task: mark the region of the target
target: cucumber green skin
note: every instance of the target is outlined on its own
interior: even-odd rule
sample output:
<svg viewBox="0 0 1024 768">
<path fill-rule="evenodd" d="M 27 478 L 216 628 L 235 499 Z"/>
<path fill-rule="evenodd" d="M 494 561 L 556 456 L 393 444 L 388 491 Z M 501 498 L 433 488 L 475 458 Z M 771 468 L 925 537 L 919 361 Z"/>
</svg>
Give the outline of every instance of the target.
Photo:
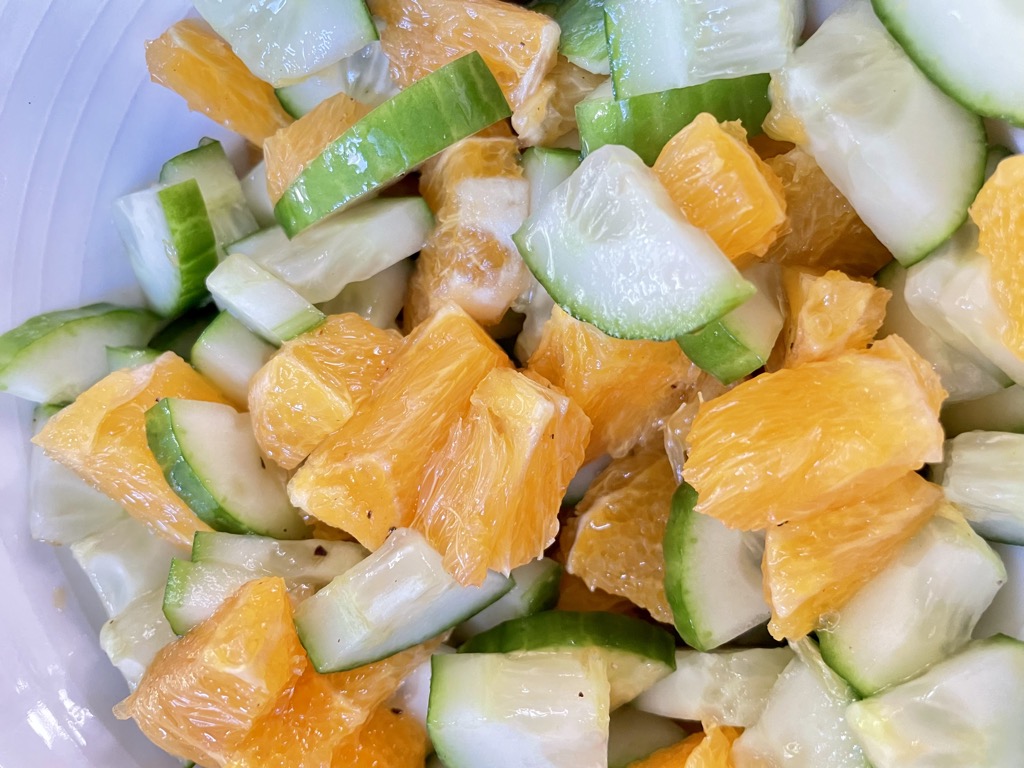
<svg viewBox="0 0 1024 768">
<path fill-rule="evenodd" d="M 536 582 L 528 593 L 524 595 L 523 600 L 531 614 L 547 611 L 553 608 L 557 604 L 560 592 L 560 587 L 563 568 L 559 566 L 552 568 L 546 576 Z"/>
<path fill-rule="evenodd" d="M 132 368 L 153 362 L 161 353 L 153 348 L 119 346 L 117 347 L 107 347 L 107 357 L 108 367 L 111 372 L 126 368 Z"/>
<path fill-rule="evenodd" d="M 216 239 L 198 183 L 194 178 L 159 190 L 158 197 L 167 220 L 172 242 L 178 254 L 180 282 L 179 291 L 173 304 L 159 308 L 161 314 L 167 317 L 173 317 L 202 302 L 208 295 L 205 284 L 206 276 L 216 267 L 218 259 Z"/>
<path fill-rule="evenodd" d="M 495 79 L 478 53 L 474 51 L 424 77 L 375 109 L 332 143 L 308 165 L 275 206 L 275 216 L 290 238 L 328 215 L 348 206 L 399 177 L 455 142 L 511 115 L 511 111 Z"/>
<path fill-rule="evenodd" d="M 663 550 L 667 553 L 677 553 L 678 557 L 666 557 L 664 569 L 665 592 L 673 614 L 675 627 L 686 644 L 702 652 L 711 650 L 710 645 L 701 634 L 691 616 L 690 602 L 691 597 L 686 586 L 685 574 L 686 552 L 694 541 L 691 535 L 691 523 L 694 518 L 698 495 L 693 487 L 684 482 L 678 488 L 672 498 L 671 510 L 663 540 Z"/>
<path fill-rule="evenodd" d="M 191 569 L 192 562 L 175 558 L 172 559 L 164 592 L 163 611 L 173 632 L 180 636 L 185 634 L 190 628 L 178 620 L 178 612 L 184 605 L 184 597 L 186 592 L 188 573 Z"/>
<path fill-rule="evenodd" d="M 699 330 L 678 338 L 677 342 L 687 357 L 696 365 L 716 378 L 722 383 L 728 385 L 748 375 L 763 366 L 765 361 L 735 337 L 721 320 L 715 320 Z"/>
<path fill-rule="evenodd" d="M 564 56 L 583 68 L 598 74 L 609 74 L 610 67 L 603 6 L 603 0 L 559 0 L 559 2 L 533 8 L 551 16 L 559 25 L 562 31 L 559 42 L 559 52 Z"/>
<path fill-rule="evenodd" d="M 194 309 L 175 319 L 154 335 L 149 344 L 152 349 L 159 351 L 172 351 L 186 361 L 190 360 L 191 351 L 195 343 L 209 325 L 219 314 L 215 304 L 210 303 Z"/>
<path fill-rule="evenodd" d="M 647 165 L 653 165 L 665 144 L 700 113 L 709 112 L 719 121 L 740 120 L 750 137 L 762 132 L 761 126 L 770 109 L 768 90 L 771 75 L 759 74 L 731 79 L 715 80 L 703 84 L 634 97 L 619 101 L 598 99 L 581 101 L 575 108 L 583 155 L 587 154 L 606 144 L 620 144 L 628 147 L 638 154 Z"/>
</svg>

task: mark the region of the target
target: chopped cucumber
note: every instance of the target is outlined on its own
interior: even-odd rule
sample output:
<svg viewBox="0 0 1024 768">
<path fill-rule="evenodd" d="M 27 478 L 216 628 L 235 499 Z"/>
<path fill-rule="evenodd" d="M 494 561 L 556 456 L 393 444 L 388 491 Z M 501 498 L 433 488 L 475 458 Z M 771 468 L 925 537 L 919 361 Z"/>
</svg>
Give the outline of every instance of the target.
<svg viewBox="0 0 1024 768">
<path fill-rule="evenodd" d="M 252 332 L 227 312 L 221 312 L 200 335 L 191 351 L 191 361 L 195 368 L 237 405 L 247 409 L 249 382 L 275 351 L 275 347 Z"/>
<path fill-rule="evenodd" d="M 793 659 L 793 653 L 788 647 L 768 649 L 763 648 L 707 653 L 689 650 L 676 650 L 676 670 L 640 695 L 632 704 L 638 709 L 665 717 L 748 728 L 755 724 L 765 709 L 770 691 L 782 672 Z"/>
<path fill-rule="evenodd" d="M 574 315 L 613 336 L 625 338 L 669 339 L 699 328 L 734 308 L 755 292 L 705 233 L 689 224 L 653 174 L 633 152 L 623 147 L 607 146 L 588 156 L 576 172 L 548 196 L 541 210 L 530 216 L 513 238 L 529 268 L 553 298 Z"/>
<path fill-rule="evenodd" d="M 349 284 L 333 299 L 318 306 L 327 315 L 350 313 L 358 314 L 375 326 L 384 329 L 397 329 L 396 319 L 403 308 L 408 284 L 414 269 L 413 260 L 407 259 L 396 263 L 367 279 Z"/>
<path fill-rule="evenodd" d="M 353 204 L 395 180 L 455 142 L 509 116 L 511 112 L 498 84 L 478 53 L 474 51 L 455 60 L 419 80 L 376 108 L 324 149 L 318 157 L 309 163 L 275 205 L 275 216 L 290 237 L 329 215 Z"/>
<path fill-rule="evenodd" d="M 189 311 L 169 323 L 156 334 L 150 341 L 149 346 L 158 351 L 172 351 L 184 360 L 189 361 L 191 351 L 196 341 L 203 332 L 218 314 L 217 306 L 210 302 Z"/>
<path fill-rule="evenodd" d="M 605 454 L 582 466 L 574 476 L 566 490 L 563 500 L 563 504 L 569 506 L 578 504 L 583 498 L 589 488 L 600 474 L 612 461 L 611 457 Z"/>
<path fill-rule="evenodd" d="M 800 125 L 791 135 L 777 138 L 792 139 L 809 152 L 881 242 L 905 265 L 916 263 L 948 238 L 966 219 L 967 211 L 982 183 L 985 166 L 986 138 L 982 121 L 940 91 L 920 72 L 875 17 L 868 0 L 854 0 L 829 17 L 807 42 L 793 53 L 784 67 L 773 75 L 772 87 L 775 107 L 789 125 Z"/>
<path fill-rule="evenodd" d="M 214 562 L 202 562 L 196 563 L 182 559 L 173 559 L 167 576 L 162 609 L 172 631 L 178 635 L 183 635 L 212 616 L 227 599 L 245 584 L 259 577 L 258 573 L 237 566 Z"/>
<path fill-rule="evenodd" d="M 108 620 L 100 630 L 100 645 L 112 663 L 124 676 L 131 690 L 135 688 L 159 651 L 176 638 L 162 611 L 162 587 L 139 596 L 115 617 Z"/>
<path fill-rule="evenodd" d="M 106 348 L 110 346 L 145 346 L 159 324 L 158 317 L 147 311 L 100 303 L 73 310 L 54 311 L 35 316 L 0 336 L 0 390 L 37 403 L 67 403 L 108 373 Z"/>
<path fill-rule="evenodd" d="M 435 655 L 432 659 L 432 677 L 427 729 L 439 757 L 448 768 L 477 768 L 484 765 L 494 768 L 560 768 L 564 766 L 604 766 L 607 759 L 609 709 L 605 665 L 597 653 L 584 651 L 507 654 L 475 654 Z"/>
<path fill-rule="evenodd" d="M 367 556 L 368 552 L 356 542 L 312 539 L 292 541 L 283 541 L 268 537 L 217 532 L 197 532 L 193 541 L 192 562 L 216 562 L 235 566 L 266 575 L 280 576 L 290 583 L 308 584 L 316 588 L 324 586 L 337 576 L 347 571 Z"/>
<path fill-rule="evenodd" d="M 850 706 L 846 718 L 875 768 L 933 768 L 937 766 L 984 766 L 988 768 L 1018 768 L 1024 748 L 1024 643 L 1005 637 L 998 637 L 975 642 L 959 654 L 934 666 L 920 677 Z"/>
<path fill-rule="evenodd" d="M 421 723 L 426 728 L 428 716 L 432 660 L 427 659 L 404 678 L 391 700 L 391 704 L 404 711 Z M 455 649 L 442 643 L 433 654 L 455 654 Z"/>
<path fill-rule="evenodd" d="M 267 188 L 266 162 L 261 160 L 241 180 L 241 187 L 249 207 L 255 218 L 259 228 L 273 227 L 277 224 L 273 211 L 273 206 Z"/>
<path fill-rule="evenodd" d="M 261 457 L 248 414 L 238 412 L 230 406 L 218 403 L 164 397 L 146 412 L 145 425 L 148 444 L 171 487 L 199 518 L 216 530 L 238 533 L 266 534 L 285 539 L 304 538 L 309 532 L 301 514 L 289 501 L 286 489 L 287 475 L 282 469 L 268 463 Z"/>
<path fill-rule="evenodd" d="M 977 400 L 954 403 L 943 408 L 942 420 L 947 436 L 954 437 L 965 432 L 976 430 L 982 430 L 1024 433 L 1024 386 L 1011 386 L 999 392 Z"/>
<path fill-rule="evenodd" d="M 665 561 L 665 589 L 676 627 L 687 644 L 701 651 L 711 650 L 768 621 L 771 612 L 765 600 L 762 587 L 761 561 L 764 548 L 764 532 L 744 532 L 728 528 L 719 521 L 695 511 L 697 492 L 684 482 L 673 496 L 672 507 L 663 542 Z"/>
<path fill-rule="evenodd" d="M 1024 547 L 996 543 L 992 547 L 1000 557 L 1007 571 L 1007 580 L 975 628 L 975 638 L 987 638 L 999 634 L 1004 634 L 1024 642 Z"/>
<path fill-rule="evenodd" d="M 535 6 L 534 10 L 543 11 L 549 15 L 558 23 L 561 33 L 559 40 L 559 53 L 575 65 L 592 73 L 606 75 L 610 74 L 609 53 L 605 27 L 604 0 L 555 0 L 551 5 Z"/>
<path fill-rule="evenodd" d="M 379 549 L 296 608 L 295 621 L 299 636 L 315 668 L 322 673 L 347 670 L 381 659 L 441 634 L 494 602 L 513 587 L 512 580 L 490 571 L 480 587 L 462 587 L 444 569 L 441 557 L 418 532 L 403 528 L 394 531 Z"/>
<path fill-rule="evenodd" d="M 627 705 L 617 709 L 610 715 L 609 722 L 607 768 L 625 768 L 635 761 L 642 760 L 658 750 L 672 745 L 686 738 L 687 734 L 680 726 L 671 720 L 644 712 Z"/>
<path fill-rule="evenodd" d="M 207 284 L 219 307 L 229 312 L 250 330 L 275 346 L 314 328 L 323 322 L 324 315 L 286 283 L 242 254 L 234 253 L 226 258 L 209 276 Z"/>
<path fill-rule="evenodd" d="M 491 605 L 461 624 L 453 631 L 453 643 L 460 644 L 507 621 L 531 615 L 553 608 L 558 599 L 562 567 L 558 562 L 547 558 L 542 558 L 513 569 L 510 575 L 514 582 L 513 588 Z"/>
<path fill-rule="evenodd" d="M 146 347 L 122 346 L 107 346 L 106 351 L 107 366 L 109 372 L 133 368 L 153 362 L 162 352 Z"/>
<path fill-rule="evenodd" d="M 580 164 L 579 153 L 571 150 L 540 147 L 530 147 L 522 155 L 523 174 L 529 184 L 530 214 L 534 213 L 542 206 L 545 199 L 553 190 L 570 177 Z"/>
<path fill-rule="evenodd" d="M 376 107 L 400 91 L 390 74 L 390 62 L 379 41 L 374 41 L 352 55 L 293 84 L 277 89 L 276 94 L 283 108 L 293 117 L 298 118 L 308 113 L 325 100 L 340 93 L 345 93 L 356 101 Z"/>
<path fill-rule="evenodd" d="M 832 629 L 818 633 L 823 658 L 862 695 L 868 695 L 912 677 L 930 665 L 956 652 L 970 640 L 974 627 L 1007 577 L 1002 561 L 953 508 L 937 515 L 901 550 L 889 566 L 860 590 L 842 607 Z"/>
</svg>

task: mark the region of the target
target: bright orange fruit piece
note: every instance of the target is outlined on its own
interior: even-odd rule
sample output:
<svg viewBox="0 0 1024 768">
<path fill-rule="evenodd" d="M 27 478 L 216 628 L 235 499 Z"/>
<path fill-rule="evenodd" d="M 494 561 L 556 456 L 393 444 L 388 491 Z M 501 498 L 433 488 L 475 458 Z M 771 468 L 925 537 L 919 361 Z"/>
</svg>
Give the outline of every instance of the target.
<svg viewBox="0 0 1024 768">
<path fill-rule="evenodd" d="M 681 484 L 683 477 L 683 468 L 687 455 L 686 441 L 701 405 L 723 394 L 733 388 L 737 384 L 724 385 L 712 375 L 701 371 L 688 393 L 686 401 L 664 421 L 663 431 L 665 450 L 675 472 L 677 479 Z"/>
<path fill-rule="evenodd" d="M 672 615 L 664 590 L 664 559 L 662 543 L 671 505 L 671 499 L 677 485 L 671 465 L 664 453 L 649 452 L 636 454 L 614 461 L 600 474 L 577 507 L 577 517 L 569 533 L 574 536 L 565 564 L 567 571 L 580 577 L 588 586 L 624 597 L 648 611 L 659 621 L 671 623 Z"/>
<path fill-rule="evenodd" d="M 582 408 L 594 426 L 584 460 L 588 462 L 606 453 L 616 457 L 624 456 L 650 430 L 660 428 L 663 420 L 675 411 L 683 401 L 689 387 L 699 375 L 699 370 L 689 362 L 676 343 L 617 339 L 608 336 L 593 326 L 573 318 L 556 306 L 544 327 L 540 344 L 528 361 L 528 367 L 562 389 Z"/>
<path fill-rule="evenodd" d="M 112 373 L 81 394 L 76 400 L 53 416 L 33 441 L 45 451 L 46 455 L 74 471 L 94 487 L 122 505 L 129 514 L 147 524 L 157 534 L 182 546 L 191 547 L 194 532 L 210 530 L 169 486 L 160 467 L 149 448 L 145 428 L 145 413 L 159 399 L 169 397 L 225 403 L 225 398 L 197 372 L 174 353 L 167 352 L 149 364 Z"/>
<path fill-rule="evenodd" d="M 455 305 L 447 305 L 405 337 L 391 359 L 390 369 L 351 418 L 318 446 L 290 481 L 289 492 L 292 502 L 316 518 L 345 531 L 371 550 L 380 546 L 392 528 L 409 526 L 415 513 L 420 483 L 428 459 L 446 444 L 452 425 L 468 410 L 471 395 L 483 378 L 496 367 L 510 367 L 510 360 L 480 326 Z"/>
<path fill-rule="evenodd" d="M 444 567 L 463 585 L 481 585 L 489 569 L 503 573 L 542 556 L 545 549 L 554 541 L 559 528 L 558 513 L 567 486 L 581 464 L 591 423 L 570 398 L 510 368 L 493 369 L 473 391 L 468 412 L 453 427 L 446 446 L 431 458 L 425 469 L 417 515 L 413 524 L 443 556 Z"/>
<path fill-rule="evenodd" d="M 658 750 L 645 758 L 630 763 L 627 768 L 683 768 L 694 751 L 704 740 L 704 734 L 700 732 L 691 735 L 681 741 Z"/>
<path fill-rule="evenodd" d="M 271 85 L 257 78 L 234 53 L 227 42 L 222 39 L 201 19 L 184 19 L 171 26 L 160 37 L 146 43 L 146 61 L 152 80 L 183 96 L 191 110 L 201 112 L 216 122 L 238 133 L 257 146 L 262 146 L 264 140 L 293 121 L 282 108 Z"/>
<path fill-rule="evenodd" d="M 757 376 L 701 407 L 688 437 L 689 455 L 683 477 L 699 492 L 698 511 L 716 517 L 730 527 L 746 530 L 758 529 L 812 515 L 824 508 L 852 503 L 930 461 L 941 461 L 944 434 L 937 415 L 946 394 L 931 366 L 898 337 L 890 336 L 866 350 L 853 351 L 833 359 Z"/>
<path fill-rule="evenodd" d="M 321 326 L 286 343 L 253 377 L 249 391 L 249 409 L 256 439 L 264 454 L 286 469 L 294 469 L 328 436 L 347 421 L 383 376 L 402 337 L 397 332 L 378 329 L 359 315 L 348 313 L 329 317 Z"/>
<path fill-rule="evenodd" d="M 654 172 L 691 223 L 705 230 L 728 258 L 740 266 L 749 265 L 765 254 L 787 224 L 786 201 L 782 183 L 769 166 L 761 160 L 747 142 L 745 130 L 739 122 L 720 123 L 710 114 L 702 113 L 672 138 L 661 151 L 653 167 Z"/>
<path fill-rule="evenodd" d="M 732 746 L 735 741 L 742 733 L 742 729 L 729 726 L 718 726 L 712 725 L 706 727 L 706 734 L 685 761 L 684 768 L 733 768 L 734 764 L 731 757 Z"/>
<path fill-rule="evenodd" d="M 577 576 L 563 572 L 560 580 L 558 601 L 555 610 L 578 612 L 606 612 L 630 614 L 636 612 L 636 606 L 626 598 L 608 593 L 603 590 L 589 588 L 583 580 Z"/>
<path fill-rule="evenodd" d="M 512 117 L 512 123 L 522 146 L 553 146 L 558 140 L 577 129 L 575 107 L 585 97 L 606 80 L 605 76 L 591 73 L 575 65 L 559 54 L 555 65 Z"/>
<path fill-rule="evenodd" d="M 827 624 L 853 595 L 888 564 L 904 543 L 920 530 L 943 500 L 942 489 L 911 472 L 857 501 L 824 510 L 810 517 L 767 529 L 763 566 L 765 596 L 773 610 L 769 631 L 777 639 L 797 639 Z"/>
<path fill-rule="evenodd" d="M 423 725 L 408 713 L 384 705 L 377 709 L 359 732 L 341 743 L 335 751 L 330 765 L 334 768 L 423 768 L 429 749 L 427 734 Z"/>
<path fill-rule="evenodd" d="M 292 622 L 291 607 L 283 578 L 274 577 L 252 580 L 237 591 L 209 619 L 159 652 L 133 694 L 115 707 L 115 715 L 121 719 L 133 719 L 152 742 L 169 753 L 211 768 L 227 765 L 256 722 L 275 707 L 280 695 L 291 689 L 308 663 Z"/>
</svg>

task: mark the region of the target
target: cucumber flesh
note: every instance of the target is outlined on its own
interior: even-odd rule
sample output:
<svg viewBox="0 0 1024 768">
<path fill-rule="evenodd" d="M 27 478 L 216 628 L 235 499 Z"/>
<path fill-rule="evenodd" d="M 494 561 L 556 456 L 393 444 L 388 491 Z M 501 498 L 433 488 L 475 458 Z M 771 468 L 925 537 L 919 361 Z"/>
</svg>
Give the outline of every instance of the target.
<svg viewBox="0 0 1024 768">
<path fill-rule="evenodd" d="M 687 720 L 749 728 L 757 722 L 765 708 L 770 691 L 783 671 L 794 658 L 789 647 L 768 649 L 761 648 L 707 653 L 690 650 L 677 650 L 675 671 L 640 695 L 633 704 L 639 710 L 679 720 Z"/>
<path fill-rule="evenodd" d="M 444 569 L 441 557 L 418 532 L 403 528 L 394 531 L 380 548 L 296 608 L 295 621 L 299 636 L 315 668 L 321 672 L 343 671 L 376 661 L 437 636 L 488 606 L 513 588 L 512 580 L 490 571 L 480 587 L 461 587 Z"/>
<path fill-rule="evenodd" d="M 428 659 L 406 676 L 392 698 L 391 705 L 400 709 L 423 724 L 426 729 L 427 722 L 431 681 L 432 676 L 431 671 L 432 661 Z M 456 653 L 455 649 L 442 643 L 433 654 L 452 654 Z"/>
<path fill-rule="evenodd" d="M 567 488 L 563 500 L 563 505 L 571 506 L 580 503 L 588 490 L 598 476 L 612 461 L 611 457 L 605 454 L 584 465 L 579 469 Z"/>
<path fill-rule="evenodd" d="M 133 368 L 153 362 L 161 353 L 160 351 L 145 347 L 119 346 L 107 346 L 106 353 L 108 372 Z"/>
<path fill-rule="evenodd" d="M 1011 386 L 991 395 L 973 401 L 953 403 L 943 408 L 941 419 L 947 435 L 951 438 L 963 433 L 975 430 L 1002 431 L 1007 432 L 1024 433 L 1024 386 Z"/>
<path fill-rule="evenodd" d="M 206 303 L 187 312 L 164 326 L 150 341 L 149 346 L 158 351 L 172 351 L 184 360 L 189 361 L 192 348 L 199 337 L 218 314 L 217 307 L 212 303 Z"/>
<path fill-rule="evenodd" d="M 333 299 L 318 306 L 325 315 L 352 313 L 358 314 L 375 326 L 382 329 L 397 329 L 397 318 L 403 307 L 408 284 L 414 269 L 412 260 L 407 259 L 398 262 L 365 280 L 350 283 Z"/>
<path fill-rule="evenodd" d="M 194 367 L 239 407 L 247 409 L 249 382 L 255 374 L 267 361 L 275 351 L 275 347 L 252 332 L 227 312 L 221 312 L 206 328 L 196 341 L 191 352 L 191 361 Z"/>
<path fill-rule="evenodd" d="M 647 713 L 626 705 L 615 710 L 611 715 L 609 721 L 607 768 L 625 768 L 635 761 L 642 760 L 658 750 L 672 745 L 686 738 L 687 734 L 679 725 L 668 719 Z"/>
<path fill-rule="evenodd" d="M 158 652 L 176 638 L 162 611 L 162 587 L 139 596 L 114 618 L 108 620 L 100 630 L 100 645 L 112 663 L 124 676 L 130 689 L 134 690 Z"/>
<path fill-rule="evenodd" d="M 270 537 L 213 532 L 196 532 L 192 549 L 192 561 L 224 563 L 265 575 L 280 576 L 290 583 L 307 584 L 319 589 L 366 557 L 368 553 L 362 546 L 354 542 L 312 539 L 293 541 L 282 541 Z"/>
<path fill-rule="evenodd" d="M 236 566 L 214 562 L 195 563 L 184 559 L 174 559 L 167 574 L 162 609 L 172 631 L 178 635 L 183 635 L 212 616 L 227 599 L 245 584 L 259 577 L 258 573 Z"/>
<path fill-rule="evenodd" d="M 995 543 L 993 548 L 1001 558 L 1007 573 L 1007 581 L 997 594 L 988 609 L 979 621 L 975 629 L 975 638 L 988 638 L 998 634 L 1003 634 L 1024 642 L 1024 547 Z"/>
<path fill-rule="evenodd" d="M 283 108 L 295 118 L 302 117 L 324 101 L 340 93 L 345 93 L 356 101 L 375 107 L 397 94 L 399 90 L 390 73 L 390 62 L 379 41 L 374 41 L 352 55 L 293 84 L 277 89 L 276 94 Z"/>
<path fill-rule="evenodd" d="M 513 588 L 495 602 L 457 627 L 453 632 L 452 641 L 458 645 L 507 621 L 528 616 L 553 608 L 558 599 L 562 568 L 556 561 L 546 558 L 542 558 L 513 569 L 510 575 L 514 582 Z"/>
<path fill-rule="evenodd" d="M 559 40 L 559 53 L 575 65 L 592 73 L 606 75 L 610 74 L 610 66 L 604 14 L 604 0 L 561 0 L 548 9 L 536 8 L 545 11 L 558 23 L 561 33 Z"/>
<path fill-rule="evenodd" d="M 277 223 L 273 211 L 273 205 L 267 190 L 266 162 L 261 160 L 240 180 L 242 190 L 250 210 L 253 214 L 259 228 L 275 227 Z"/>
</svg>

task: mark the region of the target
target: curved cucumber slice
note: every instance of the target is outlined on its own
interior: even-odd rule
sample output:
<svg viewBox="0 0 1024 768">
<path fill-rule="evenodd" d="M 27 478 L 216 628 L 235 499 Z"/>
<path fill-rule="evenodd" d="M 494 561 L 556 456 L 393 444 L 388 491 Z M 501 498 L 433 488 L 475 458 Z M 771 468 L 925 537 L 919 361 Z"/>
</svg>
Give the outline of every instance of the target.
<svg viewBox="0 0 1024 768">
<path fill-rule="evenodd" d="M 1024 433 L 1024 386 L 1010 386 L 1004 390 L 980 399 L 966 402 L 953 403 L 943 409 L 941 419 L 948 437 L 954 437 L 965 432 L 977 430 L 999 431 Z"/>
<path fill-rule="evenodd" d="M 627 705 L 618 708 L 611 715 L 609 721 L 607 768 L 626 768 L 632 763 L 650 755 L 658 750 L 676 743 L 686 738 L 687 734 L 679 725 L 668 719 L 647 713 Z"/>
<path fill-rule="evenodd" d="M 190 358 L 194 367 L 242 409 L 247 409 L 249 381 L 275 351 L 275 347 L 252 332 L 227 312 L 221 312 L 204 330 L 192 348 Z"/>
<path fill-rule="evenodd" d="M 308 536 L 308 529 L 299 512 L 288 500 L 285 473 L 261 458 L 248 415 L 221 403 L 164 398 L 145 413 L 147 441 L 170 486 L 202 520 L 215 529 L 236 533 L 254 533 L 292 539 Z"/>
<path fill-rule="evenodd" d="M 417 719 L 426 728 L 428 713 L 432 671 L 432 660 L 427 659 L 406 676 L 393 696 L 390 703 Z M 455 649 L 442 643 L 433 654 L 455 654 Z"/>
<path fill-rule="evenodd" d="M 634 153 L 623 147 L 607 146 L 588 156 L 576 172 L 547 197 L 540 211 L 531 215 L 513 238 L 529 268 L 556 302 L 580 319 L 591 323 L 610 335 L 623 338 L 670 339 L 703 326 L 741 304 L 754 291 L 705 233 L 689 224 L 653 174 Z"/>
<path fill-rule="evenodd" d="M 172 631 L 178 635 L 183 635 L 213 615 L 216 611 L 231 595 L 248 582 L 257 578 L 259 574 L 237 566 L 214 562 L 195 563 L 182 559 L 173 559 L 167 576 L 162 609 Z"/>
<path fill-rule="evenodd" d="M 546 4 L 533 8 L 548 14 L 558 23 L 561 33 L 559 40 L 559 53 L 575 65 L 592 73 L 606 75 L 610 74 L 610 66 L 604 14 L 604 0 L 556 0 L 550 5 Z"/>
<path fill-rule="evenodd" d="M 108 371 L 112 372 L 128 368 L 133 368 L 153 362 L 161 355 L 160 351 L 146 347 L 118 346 L 107 346 L 106 353 Z"/>
<path fill-rule="evenodd" d="M 510 620 L 532 615 L 553 608 L 558 599 L 560 581 L 563 569 L 556 561 L 546 558 L 542 558 L 513 569 L 510 575 L 515 583 L 511 590 L 492 604 L 457 627 L 453 634 L 453 643 L 458 644 Z"/>
<path fill-rule="evenodd" d="M 540 650 L 557 651 L 573 648 L 596 648 L 607 663 L 612 709 L 631 700 L 657 681 L 669 674 L 675 668 L 674 645 L 671 635 L 659 628 L 640 620 L 616 614 L 597 612 L 583 612 L 549 611 L 506 622 L 473 638 L 460 648 L 460 653 L 503 653 Z"/>
<path fill-rule="evenodd" d="M 407 259 L 398 262 L 365 280 L 350 283 L 333 299 L 318 306 L 325 315 L 352 313 L 358 314 L 375 326 L 382 329 L 397 329 L 396 319 L 403 307 L 408 284 L 414 268 L 412 260 Z"/>
<path fill-rule="evenodd" d="M 374 41 L 356 53 L 293 84 L 277 89 L 276 94 L 283 108 L 296 119 L 303 116 L 327 99 L 343 92 L 355 100 L 373 106 L 377 106 L 398 93 L 399 89 L 390 74 L 390 62 L 379 41 Z"/>
<path fill-rule="evenodd" d="M 1005 636 L 974 642 L 958 655 L 935 666 L 920 677 L 850 706 L 845 715 L 875 768 L 930 768 L 934 766 L 985 766 L 989 768 L 1009 768 L 1019 766 L 1024 750 L 1024 684 L 1024 644 Z"/>
<path fill-rule="evenodd" d="M 981 119 L 964 109 L 932 84 L 889 36 L 872 11 L 868 0 L 856 0 L 829 17 L 773 78 L 772 89 L 777 101 L 775 108 L 792 124 L 794 118 L 801 125 L 792 135 L 777 137 L 794 140 L 810 153 L 863 220 L 903 265 L 914 264 L 949 237 L 966 219 L 967 211 L 982 183 L 986 156 L 986 137 Z"/>
<path fill-rule="evenodd" d="M 318 589 L 348 570 L 367 556 L 368 552 L 356 542 L 311 539 L 292 541 L 283 541 L 268 537 L 217 532 L 197 532 L 193 541 L 192 562 L 216 562 L 240 567 L 260 574 L 282 576 L 287 582 L 306 584 Z"/>
<path fill-rule="evenodd" d="M 138 597 L 119 614 L 104 624 L 99 635 L 100 645 L 112 663 L 124 676 L 131 690 L 135 689 L 139 681 L 159 651 L 176 638 L 162 611 L 162 588 L 153 590 Z"/>
<path fill-rule="evenodd" d="M 444 66 L 413 84 L 372 111 L 331 144 L 307 166 L 275 205 L 275 216 L 290 237 L 330 214 L 349 206 L 398 178 L 455 142 L 509 116 L 511 111 L 495 79 L 478 53 L 474 51 Z"/>
<path fill-rule="evenodd" d="M 540 147 L 530 147 L 522 155 L 523 174 L 529 184 L 530 205 L 529 210 L 531 214 L 540 208 L 548 194 L 572 175 L 580 164 L 579 153 L 572 150 Z"/>
<path fill-rule="evenodd" d="M 184 360 L 188 361 L 192 348 L 199 337 L 218 314 L 217 307 L 211 302 L 190 310 L 164 326 L 150 341 L 149 346 L 158 351 L 172 351 Z"/>
</svg>

